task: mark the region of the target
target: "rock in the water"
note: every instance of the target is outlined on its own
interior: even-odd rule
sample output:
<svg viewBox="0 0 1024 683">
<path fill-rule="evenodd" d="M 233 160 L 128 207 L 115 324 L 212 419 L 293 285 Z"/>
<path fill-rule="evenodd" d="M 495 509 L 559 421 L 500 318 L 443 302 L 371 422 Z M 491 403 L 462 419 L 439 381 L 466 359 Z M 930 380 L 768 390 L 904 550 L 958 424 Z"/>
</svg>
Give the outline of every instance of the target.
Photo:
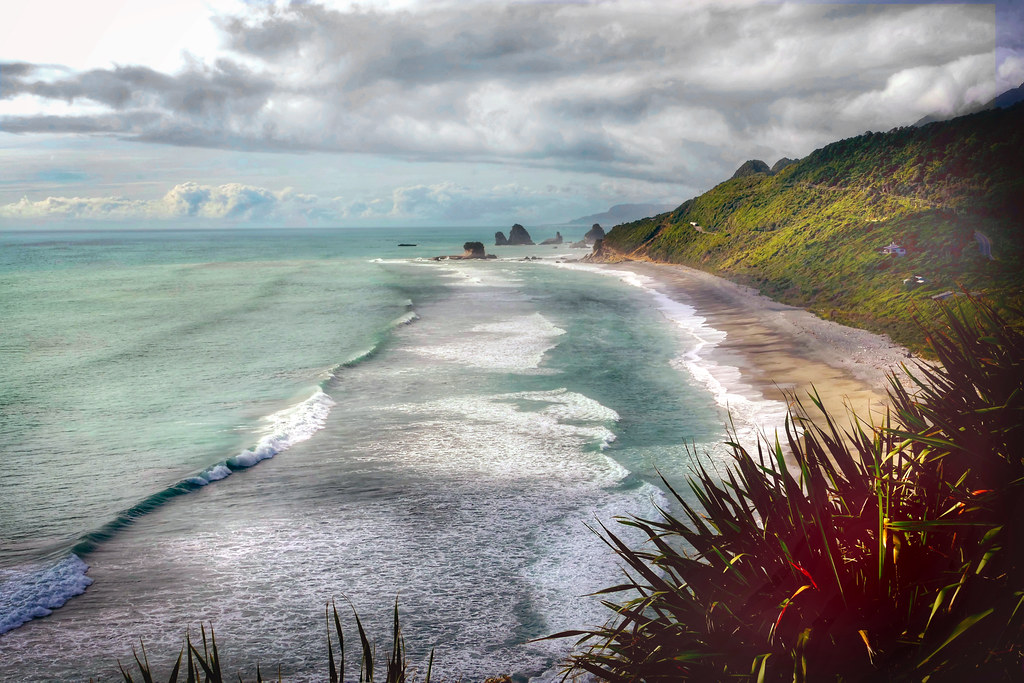
<svg viewBox="0 0 1024 683">
<path fill-rule="evenodd" d="M 731 179 L 739 178 L 753 175 L 761 173 L 771 174 L 771 170 L 765 162 L 760 160 L 748 160 L 734 173 Z"/>
<path fill-rule="evenodd" d="M 505 246 L 509 244 L 507 239 L 503 232 L 499 231 L 495 233 L 495 246 Z"/>
<path fill-rule="evenodd" d="M 485 249 L 482 242 L 466 242 L 464 245 L 464 250 L 463 258 L 486 258 Z"/>
<path fill-rule="evenodd" d="M 517 223 L 513 225 L 510 231 L 507 242 L 508 245 L 535 245 L 529 234 L 523 226 Z"/>
<path fill-rule="evenodd" d="M 552 238 L 547 239 L 541 242 L 541 245 L 557 245 L 563 243 L 563 238 L 560 233 L 561 232 L 556 232 L 556 236 Z"/>
<path fill-rule="evenodd" d="M 461 255 L 439 256 L 434 258 L 435 261 L 446 260 L 479 259 L 487 259 L 496 258 L 496 255 L 486 255 L 483 243 L 474 241 L 464 243 L 464 251 Z"/>
<path fill-rule="evenodd" d="M 588 245 L 594 245 L 598 240 L 602 240 L 605 236 L 605 232 L 599 224 L 595 223 L 589 231 L 585 235 L 583 241 Z"/>
</svg>

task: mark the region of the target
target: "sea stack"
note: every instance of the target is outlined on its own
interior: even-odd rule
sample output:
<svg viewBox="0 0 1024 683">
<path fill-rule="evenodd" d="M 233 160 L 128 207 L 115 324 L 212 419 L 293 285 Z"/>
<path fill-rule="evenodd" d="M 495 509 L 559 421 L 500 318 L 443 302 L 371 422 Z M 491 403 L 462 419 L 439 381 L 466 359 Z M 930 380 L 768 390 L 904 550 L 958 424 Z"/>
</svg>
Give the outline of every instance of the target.
<svg viewBox="0 0 1024 683">
<path fill-rule="evenodd" d="M 584 235 L 584 242 L 588 245 L 594 245 L 597 241 L 602 240 L 605 236 L 605 232 L 599 223 L 595 223 L 589 231 Z"/>
<path fill-rule="evenodd" d="M 482 242 L 475 241 L 471 242 L 466 242 L 464 245 L 464 252 L 461 258 L 486 258 L 485 249 Z"/>
<path fill-rule="evenodd" d="M 541 245 L 558 245 L 563 243 L 563 238 L 560 233 L 561 232 L 556 232 L 556 236 L 552 238 L 547 239 L 541 242 Z"/>
<path fill-rule="evenodd" d="M 493 254 L 489 255 L 485 253 L 483 242 L 474 241 L 464 243 L 464 253 L 459 255 L 441 256 L 434 257 L 434 261 L 449 260 L 478 259 L 492 259 L 497 257 Z"/>
<path fill-rule="evenodd" d="M 522 225 L 517 223 L 513 225 L 510 231 L 507 242 L 508 245 L 535 245 L 529 234 Z"/>
<path fill-rule="evenodd" d="M 503 232 L 499 231 L 495 233 L 495 246 L 505 246 L 509 244 L 507 239 Z"/>
</svg>

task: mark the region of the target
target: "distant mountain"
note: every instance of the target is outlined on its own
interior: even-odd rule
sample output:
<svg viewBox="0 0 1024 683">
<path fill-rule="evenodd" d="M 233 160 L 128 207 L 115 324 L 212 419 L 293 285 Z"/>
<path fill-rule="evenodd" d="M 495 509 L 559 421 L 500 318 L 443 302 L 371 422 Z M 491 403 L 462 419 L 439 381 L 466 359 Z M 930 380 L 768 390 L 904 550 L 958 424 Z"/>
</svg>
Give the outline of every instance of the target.
<svg viewBox="0 0 1024 683">
<path fill-rule="evenodd" d="M 567 221 L 567 224 L 578 224 L 589 225 L 598 223 L 611 226 L 657 215 L 676 207 L 672 204 L 619 204 L 613 206 L 606 212 L 586 216 Z"/>
<path fill-rule="evenodd" d="M 998 108 L 1008 108 L 1019 102 L 1024 101 L 1024 82 L 1021 85 L 1005 92 L 1001 94 L 992 100 L 987 108 L 997 107 Z"/>
<path fill-rule="evenodd" d="M 948 114 L 930 114 L 916 121 L 913 125 L 919 127 L 934 122 L 951 120 L 957 117 L 997 108 L 1006 109 L 1024 100 L 1024 82 L 1018 87 L 1008 90 L 986 103 L 975 105 L 959 112 Z"/>
<path fill-rule="evenodd" d="M 696 267 L 754 287 L 784 303 L 806 307 L 829 319 L 890 334 L 899 342 L 920 346 L 923 333 L 911 320 L 932 314 L 931 298 L 966 288 L 1009 306 L 1024 307 L 1024 141 L 1024 102 L 922 127 L 903 127 L 884 133 L 869 133 L 830 144 L 775 173 L 763 172 L 761 164 L 751 164 L 754 173 L 733 178 L 663 214 L 614 227 L 602 241 L 605 258 L 641 258 Z M 883 248 L 895 241 L 902 256 L 882 254 Z M 990 244 L 992 258 L 983 250 Z"/>
</svg>

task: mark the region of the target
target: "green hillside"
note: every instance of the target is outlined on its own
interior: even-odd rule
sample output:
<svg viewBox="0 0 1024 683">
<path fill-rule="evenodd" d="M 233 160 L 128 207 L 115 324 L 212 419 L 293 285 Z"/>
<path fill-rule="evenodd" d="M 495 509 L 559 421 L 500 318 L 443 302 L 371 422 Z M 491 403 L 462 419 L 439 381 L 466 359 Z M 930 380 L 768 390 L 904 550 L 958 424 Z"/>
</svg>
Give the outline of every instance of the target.
<svg viewBox="0 0 1024 683">
<path fill-rule="evenodd" d="M 897 340 L 918 348 L 923 340 L 911 321 L 912 315 L 930 316 L 932 296 L 962 287 L 983 293 L 997 302 L 1020 306 L 1024 300 L 1024 277 L 1021 273 L 1024 226 L 1024 104 L 915 128 L 909 127 L 847 139 L 823 147 L 775 174 L 763 172 L 733 178 L 668 213 L 615 227 L 606 237 L 605 245 L 621 255 L 690 265 L 747 284 L 780 301 L 809 308 L 823 317 L 890 334 Z M 883 255 L 881 249 L 894 241 L 906 250 L 905 257 Z M 975 230 L 989 239 L 993 260 L 982 254 Z M 907 285 L 903 279 L 921 276 L 925 284 Z"/>
</svg>

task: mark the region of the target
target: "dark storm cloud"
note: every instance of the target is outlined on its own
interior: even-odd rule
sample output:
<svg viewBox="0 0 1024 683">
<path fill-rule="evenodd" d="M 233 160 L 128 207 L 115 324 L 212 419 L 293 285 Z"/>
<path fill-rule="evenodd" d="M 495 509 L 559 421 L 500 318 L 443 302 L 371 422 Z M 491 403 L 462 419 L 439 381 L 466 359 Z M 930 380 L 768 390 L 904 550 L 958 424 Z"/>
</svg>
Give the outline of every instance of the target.
<svg viewBox="0 0 1024 683">
<path fill-rule="evenodd" d="M 12 78 L 25 76 L 35 71 L 38 67 L 34 64 L 19 62 L 0 62 L 0 83 L 2 83 L 4 78 Z"/>
<path fill-rule="evenodd" d="M 53 131 L 109 133 L 169 144 L 276 150 L 314 150 L 383 153 L 410 159 L 503 161 L 707 186 L 750 156 L 799 156 L 837 137 L 907 124 L 933 111 L 952 111 L 995 95 L 992 68 L 993 12 L 984 6 L 759 4 L 605 2 L 589 4 L 542 3 L 447 5 L 430 4 L 410 11 L 332 10 L 316 4 L 300 4 L 219 20 L 232 58 L 192 64 L 176 75 L 125 65 L 80 73 L 38 74 L 32 65 L 16 64 L 0 70 L 0 99 L 23 95 L 106 108 L 102 114 L 24 116 L 0 118 L 0 128 L 12 132 Z"/>
<path fill-rule="evenodd" d="M 2 71 L 5 75 L 0 96 L 5 99 L 23 94 L 34 95 L 41 98 L 68 101 L 85 100 L 105 105 L 115 110 L 144 107 L 153 108 L 189 117 L 246 115 L 260 110 L 275 87 L 271 80 L 257 76 L 234 62 L 221 59 L 212 66 L 196 65 L 176 75 L 167 75 L 146 67 L 132 66 L 117 66 L 112 69 L 97 69 L 47 80 L 35 78 L 37 69 L 22 65 L 12 73 L 6 67 Z"/>
</svg>

